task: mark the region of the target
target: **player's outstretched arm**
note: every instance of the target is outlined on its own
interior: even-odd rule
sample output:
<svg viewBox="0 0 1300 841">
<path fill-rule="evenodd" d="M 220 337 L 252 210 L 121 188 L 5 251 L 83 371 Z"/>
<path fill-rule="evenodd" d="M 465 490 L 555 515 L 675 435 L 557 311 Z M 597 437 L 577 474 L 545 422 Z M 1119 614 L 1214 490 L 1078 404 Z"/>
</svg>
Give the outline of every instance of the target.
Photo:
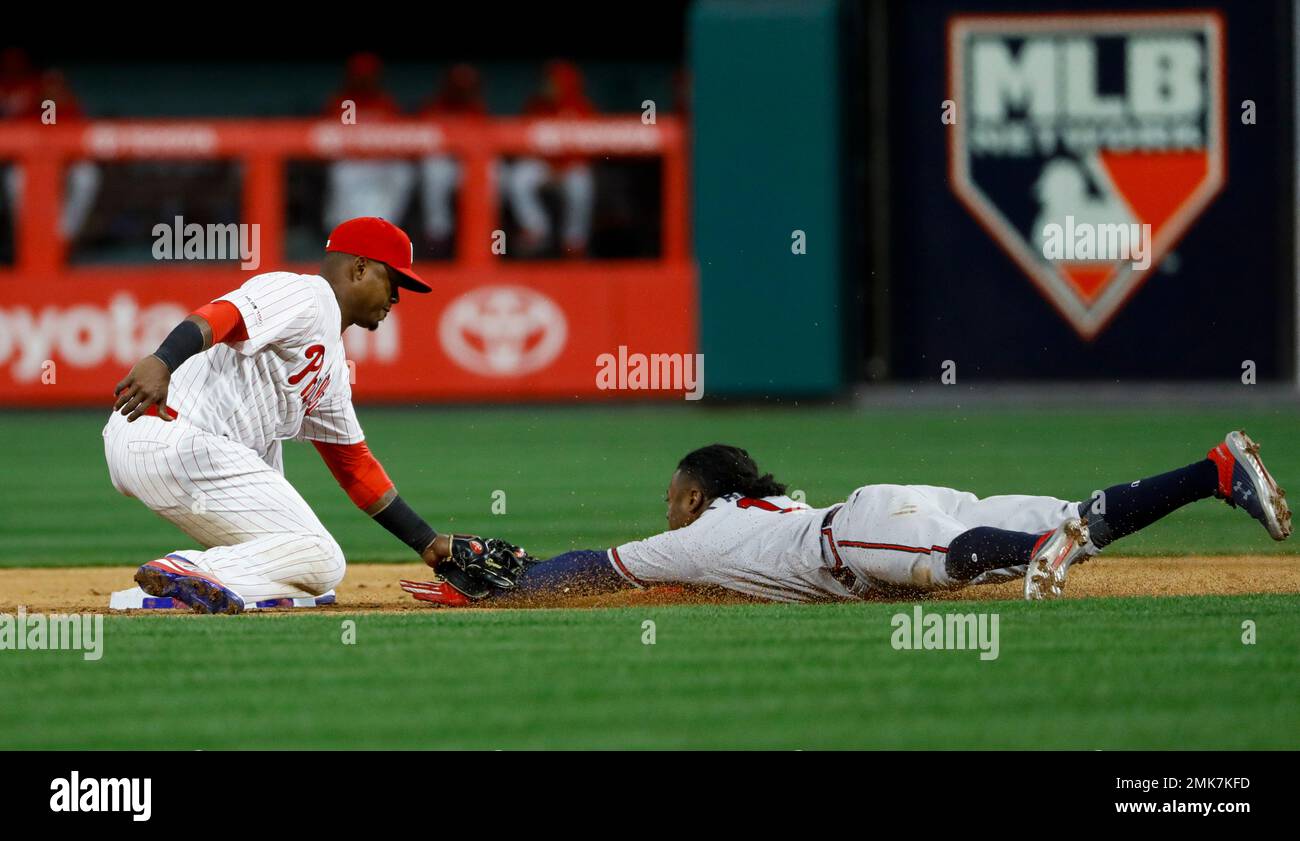
<svg viewBox="0 0 1300 841">
<path fill-rule="evenodd" d="M 477 600 L 491 596 L 493 604 L 517 604 L 561 594 L 597 595 L 635 587 L 613 570 L 608 552 L 599 550 L 575 550 L 541 561 L 523 560 L 514 586 L 506 588 L 480 586 L 471 576 L 467 582 L 455 567 L 443 566 L 440 570 L 443 581 L 418 581 L 402 580 L 399 585 L 417 600 L 444 606 L 467 606 Z"/>
<path fill-rule="evenodd" d="M 399 495 L 392 481 L 364 441 L 348 444 L 338 444 L 313 440 L 313 444 L 340 485 L 356 506 L 417 553 L 427 565 L 456 582 L 475 598 L 485 595 L 493 587 L 510 589 L 525 565 L 533 560 L 522 550 L 499 539 L 486 539 L 473 535 L 439 534 Z"/>
<path fill-rule="evenodd" d="M 569 591 L 587 595 L 603 594 L 634 587 L 614 570 L 606 550 L 573 550 L 529 566 L 519 578 L 517 587 L 511 592 L 523 595 L 534 595 Z"/>
</svg>

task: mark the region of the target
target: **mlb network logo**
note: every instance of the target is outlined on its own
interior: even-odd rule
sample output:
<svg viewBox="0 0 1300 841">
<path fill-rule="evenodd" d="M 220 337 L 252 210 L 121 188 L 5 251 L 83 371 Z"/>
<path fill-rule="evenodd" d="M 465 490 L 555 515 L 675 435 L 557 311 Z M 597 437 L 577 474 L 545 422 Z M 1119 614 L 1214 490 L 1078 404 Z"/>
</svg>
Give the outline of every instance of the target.
<svg viewBox="0 0 1300 841">
<path fill-rule="evenodd" d="M 949 180 L 961 201 L 1083 339 L 1092 339 L 1103 329 L 1220 191 L 1225 181 L 1225 104 L 1223 24 L 1216 12 L 1171 12 L 1167 13 L 1050 14 L 953 17 L 949 23 L 949 98 L 957 104 L 957 120 L 949 129 Z M 1045 239 L 1068 227 L 1089 230 L 1150 230 L 1148 252 L 1136 263 L 1125 255 L 1062 253 Z"/>
</svg>

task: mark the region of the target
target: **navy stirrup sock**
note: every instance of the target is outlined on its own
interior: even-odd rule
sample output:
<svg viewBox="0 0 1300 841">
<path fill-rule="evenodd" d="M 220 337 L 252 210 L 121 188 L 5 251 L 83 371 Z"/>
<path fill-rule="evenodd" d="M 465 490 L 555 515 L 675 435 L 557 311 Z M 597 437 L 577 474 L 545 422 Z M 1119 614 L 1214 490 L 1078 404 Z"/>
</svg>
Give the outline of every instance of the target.
<svg viewBox="0 0 1300 841">
<path fill-rule="evenodd" d="M 968 581 L 987 571 L 1028 564 L 1035 548 L 1044 535 L 998 529 L 991 527 L 977 527 L 964 532 L 949 542 L 945 565 L 948 577 L 954 581 Z"/>
<path fill-rule="evenodd" d="M 1218 468 L 1208 458 L 1182 468 L 1127 484 L 1115 485 L 1078 504 L 1079 516 L 1087 518 L 1092 543 L 1098 549 L 1151 524 L 1189 503 L 1214 496 L 1218 487 Z M 985 572 L 1027 564 L 1043 535 L 1004 530 L 990 527 L 978 527 L 964 532 L 949 543 L 946 566 L 949 578 L 955 581 L 968 581 Z"/>
<path fill-rule="evenodd" d="M 1179 469 L 1131 483 L 1112 486 L 1078 505 L 1080 516 L 1087 517 L 1092 543 L 1099 549 L 1118 539 L 1138 531 L 1189 503 L 1214 496 L 1218 485 L 1218 469 L 1208 458 Z"/>
</svg>

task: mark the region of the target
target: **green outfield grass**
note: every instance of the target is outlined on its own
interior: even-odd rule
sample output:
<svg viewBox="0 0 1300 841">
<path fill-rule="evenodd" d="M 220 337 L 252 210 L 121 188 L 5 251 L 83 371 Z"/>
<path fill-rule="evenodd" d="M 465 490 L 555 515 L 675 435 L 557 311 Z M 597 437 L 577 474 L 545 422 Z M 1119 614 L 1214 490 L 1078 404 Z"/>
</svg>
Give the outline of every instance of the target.
<svg viewBox="0 0 1300 841">
<path fill-rule="evenodd" d="M 0 652 L 0 747 L 7 748 L 571 748 L 758 747 L 789 748 L 1300 748 L 1300 596 L 1246 596 L 1072 601 L 929 604 L 928 611 L 990 611 L 999 614 L 999 657 L 982 662 L 975 651 L 897 651 L 890 645 L 892 615 L 911 605 L 672 607 L 577 611 L 437 612 L 356 616 L 356 644 L 341 643 L 346 615 L 108 618 L 102 661 L 86 663 L 78 652 Z M 1243 645 L 1241 625 L 1248 618 L 1257 625 L 1258 643 Z M 644 620 L 656 622 L 656 644 L 642 644 Z"/>
<path fill-rule="evenodd" d="M 1000 614 L 999 657 L 986 663 L 973 651 L 895 651 L 890 617 L 912 606 L 875 604 L 654 607 L 576 611 L 337 613 L 227 617 L 107 617 L 103 660 L 86 663 L 78 652 L 0 651 L 0 748 L 467 747 L 779 747 L 1300 748 L 1300 596 L 1257 596 L 929 604 L 929 612 L 991 611 Z M 495 410 L 361 410 L 371 444 L 410 501 L 440 528 L 503 534 L 547 555 L 574 546 L 603 546 L 662 530 L 664 485 L 678 457 L 694 446 L 721 440 L 740 444 L 815 505 L 828 504 L 866 482 L 931 483 L 988 493 L 1049 493 L 1070 498 L 1196 460 L 1229 428 L 1243 425 L 1263 443 L 1268 462 L 1283 484 L 1300 482 L 1297 415 L 1098 411 L 864 412 L 815 407 L 794 409 L 667 407 L 577 410 L 538 407 Z M 12 444 L 0 493 L 0 563 L 7 566 L 133 563 L 187 543 L 173 528 L 110 489 L 103 465 L 100 414 L 0 414 L 0 431 Z M 1279 548 L 1244 514 L 1206 501 L 1121 544 L 1126 554 L 1278 552 Z M 354 560 L 407 560 L 410 553 L 352 507 L 308 446 L 288 445 L 287 472 Z M 1241 643 L 1245 620 L 1256 622 L 1258 643 Z M 506 492 L 506 514 L 490 513 L 496 490 Z M 655 621 L 656 645 L 642 644 L 645 620 Z M 343 645 L 344 622 L 355 621 L 356 645 Z"/>
<path fill-rule="evenodd" d="M 407 499 L 438 528 L 503 535 L 544 556 L 570 548 L 601 547 L 663 530 L 663 492 L 675 461 L 692 447 L 717 441 L 740 444 L 815 505 L 829 504 L 868 483 L 924 483 L 956 487 L 978 493 L 1042 493 L 1077 499 L 1106 486 L 1186 464 L 1198 458 L 1230 428 L 1243 426 L 1262 443 L 1269 466 L 1284 485 L 1300 486 L 1300 415 L 1292 411 L 1197 412 L 1033 411 L 861 411 L 827 408 L 710 408 L 674 407 L 564 409 L 538 408 L 415 410 L 360 409 L 368 439 Z M 188 545 L 187 539 L 134 501 L 117 496 L 106 477 L 100 433 L 105 415 L 97 413 L 0 413 L 0 433 L 9 444 L 0 491 L 0 566 L 133 564 Z M 1279 551 L 1254 522 L 1221 504 L 1197 504 L 1119 545 L 1125 554 L 1228 554 Z M 410 552 L 353 508 L 308 445 L 287 443 L 286 472 L 354 560 L 408 560 Z M 506 515 L 491 514 L 493 491 L 505 491 Z"/>
</svg>

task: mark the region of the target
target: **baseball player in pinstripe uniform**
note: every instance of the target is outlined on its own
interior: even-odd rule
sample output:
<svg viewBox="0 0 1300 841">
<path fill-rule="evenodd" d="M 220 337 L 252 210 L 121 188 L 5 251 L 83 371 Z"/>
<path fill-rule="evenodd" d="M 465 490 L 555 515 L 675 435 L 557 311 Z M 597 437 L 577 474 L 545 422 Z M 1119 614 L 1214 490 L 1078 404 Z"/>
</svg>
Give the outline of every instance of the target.
<svg viewBox="0 0 1300 841">
<path fill-rule="evenodd" d="M 141 566 L 134 578 L 146 593 L 180 600 L 199 612 L 239 613 L 247 602 L 318 596 L 335 587 L 344 576 L 345 560 L 338 544 L 283 474 L 281 442 L 287 439 L 311 441 L 352 501 L 436 568 L 449 559 L 491 581 L 503 552 L 522 559 L 523 552 L 503 541 L 436 533 L 397 493 L 393 483 L 369 450 L 353 407 L 341 332 L 355 325 L 374 331 L 399 299 L 399 288 L 425 294 L 432 290 L 412 269 L 412 247 L 406 233 L 383 219 L 367 217 L 342 222 L 330 235 L 320 275 L 269 272 L 252 277 L 239 288 L 196 310 L 175 328 L 155 353 L 139 361 L 115 388 L 116 406 L 103 432 L 109 474 L 114 487 L 178 526 L 199 548 L 181 548 Z"/>
<path fill-rule="evenodd" d="M 1198 461 L 1162 474 L 1110 487 L 1082 503 L 1045 496 L 1007 495 L 984 497 L 944 487 L 882 484 L 862 486 L 841 503 L 818 509 L 793 500 L 771 474 L 762 474 L 746 450 L 717 443 L 688 453 L 678 464 L 666 491 L 668 532 L 603 550 L 575 550 L 536 564 L 525 564 L 509 592 L 486 588 L 497 604 L 529 596 L 569 592 L 596 593 L 666 583 L 720 587 L 763 599 L 792 602 L 906 595 L 1023 577 L 1026 600 L 1061 597 L 1070 565 L 1196 500 L 1216 497 L 1258 519 L 1274 540 L 1285 540 L 1293 530 L 1285 494 L 1260 461 L 1258 446 L 1242 431 L 1233 431 Z M 426 582 L 403 581 L 401 586 L 417 599 L 444 606 L 467 606 L 475 594 L 460 591 L 459 580 Z"/>
</svg>

